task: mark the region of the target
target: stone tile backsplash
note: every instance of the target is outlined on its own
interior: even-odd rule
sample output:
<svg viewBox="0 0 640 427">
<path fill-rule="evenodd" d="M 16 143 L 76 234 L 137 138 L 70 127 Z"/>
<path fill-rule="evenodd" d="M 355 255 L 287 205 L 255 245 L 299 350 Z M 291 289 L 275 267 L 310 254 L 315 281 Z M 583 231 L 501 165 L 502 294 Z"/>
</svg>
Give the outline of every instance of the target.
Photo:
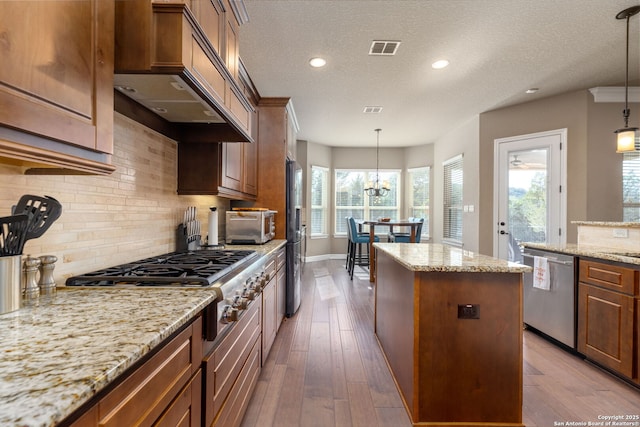
<svg viewBox="0 0 640 427">
<path fill-rule="evenodd" d="M 0 163 L 0 216 L 11 215 L 11 208 L 23 194 L 49 195 L 60 201 L 63 207 L 62 215 L 42 237 L 26 242 L 24 255 L 55 255 L 58 259 L 53 273 L 59 286 L 69 276 L 176 250 L 176 228 L 182 221 L 186 206 L 195 206 L 206 235 L 209 206 L 217 206 L 220 211 L 219 236 L 224 236 L 224 213 L 229 207 L 229 200 L 212 196 L 177 196 L 177 143 L 115 112 L 113 165 L 117 166 L 115 172 L 108 176 L 74 175 L 24 175 L 24 167 Z"/>
</svg>

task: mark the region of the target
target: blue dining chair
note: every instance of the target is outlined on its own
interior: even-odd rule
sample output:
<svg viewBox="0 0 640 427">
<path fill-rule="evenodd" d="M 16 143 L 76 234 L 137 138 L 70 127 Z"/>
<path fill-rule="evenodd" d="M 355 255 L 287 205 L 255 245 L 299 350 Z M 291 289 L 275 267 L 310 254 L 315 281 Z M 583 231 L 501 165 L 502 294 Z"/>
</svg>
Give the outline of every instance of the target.
<svg viewBox="0 0 640 427">
<path fill-rule="evenodd" d="M 389 242 L 406 243 L 410 243 L 410 233 L 389 233 Z M 422 229 L 424 222 L 424 218 L 410 218 L 411 222 L 418 222 L 416 229 L 415 242 L 420 244 Z"/>
<path fill-rule="evenodd" d="M 362 232 L 358 232 L 357 225 L 353 217 L 347 217 L 348 227 L 348 235 L 349 239 L 347 267 L 350 278 L 353 279 L 353 274 L 355 265 L 365 266 L 369 266 L 369 251 L 372 249 L 369 247 L 370 237 L 369 233 Z M 362 244 L 366 245 L 366 254 L 362 254 Z M 378 236 L 374 236 L 374 242 L 379 242 Z"/>
</svg>

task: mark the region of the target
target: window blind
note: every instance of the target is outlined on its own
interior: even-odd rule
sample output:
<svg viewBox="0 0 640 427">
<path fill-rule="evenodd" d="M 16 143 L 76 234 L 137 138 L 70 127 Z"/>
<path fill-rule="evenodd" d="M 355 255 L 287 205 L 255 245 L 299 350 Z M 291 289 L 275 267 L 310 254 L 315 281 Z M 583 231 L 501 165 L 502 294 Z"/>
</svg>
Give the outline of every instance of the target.
<svg viewBox="0 0 640 427">
<path fill-rule="evenodd" d="M 444 177 L 443 182 L 444 182 L 443 219 L 443 238 L 457 242 L 462 243 L 463 199 L 463 156 L 461 154 L 443 162 Z"/>
<path fill-rule="evenodd" d="M 623 188 L 623 222 L 636 222 L 640 221 L 640 152 L 623 153 L 623 178 L 622 182 Z"/>
</svg>

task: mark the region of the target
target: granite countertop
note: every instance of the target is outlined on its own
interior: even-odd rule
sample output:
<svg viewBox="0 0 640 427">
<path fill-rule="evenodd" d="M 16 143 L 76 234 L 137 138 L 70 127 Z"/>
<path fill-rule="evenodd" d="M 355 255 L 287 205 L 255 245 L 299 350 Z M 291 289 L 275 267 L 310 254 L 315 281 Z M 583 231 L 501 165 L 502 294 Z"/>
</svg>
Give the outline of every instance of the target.
<svg viewBox="0 0 640 427">
<path fill-rule="evenodd" d="M 634 228 L 640 228 L 640 222 L 624 222 L 602 221 L 571 221 L 572 224 L 579 225 L 587 226 L 610 227 Z"/>
<path fill-rule="evenodd" d="M 83 289 L 61 288 L 51 300 L 41 298 L 37 305 L 0 315 L 0 353 L 0 426 L 52 426 L 61 421 L 151 350 L 192 319 L 217 297 L 214 289 L 164 289 L 150 288 L 122 289 L 104 288 Z"/>
<path fill-rule="evenodd" d="M 36 304 L 0 316 L 0 426 L 5 427 L 18 427 L 54 426 L 73 412 L 155 347 L 190 321 L 218 296 L 214 288 L 81 288 L 61 287 L 53 297 L 39 299 Z M 226 249 L 252 249 L 265 256 L 285 245 L 285 240 L 274 240 L 263 245 L 227 245 Z"/>
<path fill-rule="evenodd" d="M 635 252 L 624 249 L 619 249 L 607 247 L 583 246 L 575 244 L 555 245 L 551 245 L 540 243 L 528 243 L 526 242 L 521 244 L 523 247 L 561 253 L 576 256 L 588 257 L 637 265 L 640 265 L 640 252 Z"/>
<path fill-rule="evenodd" d="M 422 243 L 374 243 L 374 247 L 390 255 L 399 263 L 411 271 L 436 272 L 474 272 L 497 273 L 523 273 L 532 271 L 531 267 L 479 254 L 442 244 Z"/>
</svg>

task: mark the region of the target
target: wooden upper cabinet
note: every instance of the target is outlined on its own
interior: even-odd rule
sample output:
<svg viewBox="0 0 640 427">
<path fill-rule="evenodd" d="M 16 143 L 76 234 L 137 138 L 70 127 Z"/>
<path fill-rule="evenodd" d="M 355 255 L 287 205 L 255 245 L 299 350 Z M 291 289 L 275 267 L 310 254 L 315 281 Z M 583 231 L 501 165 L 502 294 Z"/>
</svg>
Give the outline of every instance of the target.
<svg viewBox="0 0 640 427">
<path fill-rule="evenodd" d="M 224 25 L 225 9 L 219 0 L 191 0 L 190 6 L 196 19 L 200 24 L 212 48 L 221 55 L 222 51 L 224 36 Z"/>
<path fill-rule="evenodd" d="M 139 105 L 156 114 L 155 119 L 163 122 L 158 124 L 129 105 L 121 107 L 116 103 L 118 111 L 154 129 L 180 141 L 182 127 L 197 127 L 201 135 L 198 139 L 213 142 L 251 142 L 251 121 L 253 108 L 238 83 L 238 22 L 228 3 L 224 0 L 172 0 L 166 1 L 128 0 L 116 2 L 115 63 L 115 87 L 124 95 Z M 164 130 L 166 123 L 172 124 L 168 129 L 180 129 L 174 134 L 167 134 Z"/>
<path fill-rule="evenodd" d="M 287 157 L 291 158 L 288 152 L 295 148 L 295 141 L 290 140 L 295 137 L 298 127 L 290 98 L 281 97 L 279 98 L 261 98 L 258 107 L 258 138 L 259 142 L 258 149 L 258 191 L 257 206 L 270 208 L 279 212 L 276 216 L 276 239 L 284 239 L 286 230 L 286 169 Z"/>
<path fill-rule="evenodd" d="M 239 43 L 239 39 L 238 35 L 239 29 L 239 23 L 236 16 L 232 11 L 228 0 L 224 0 L 227 6 L 225 34 L 225 63 L 232 77 L 237 81 L 238 77 Z"/>
<path fill-rule="evenodd" d="M 0 1 L 0 28 L 3 66 L 0 73 L 0 156 L 97 173 L 110 173 L 115 169 L 109 165 L 113 148 L 113 60 L 114 2 L 101 0 L 43 2 L 39 1 Z"/>
<path fill-rule="evenodd" d="M 230 143 L 222 143 L 222 163 L 221 186 L 232 190 L 241 191 L 243 190 L 243 151 L 244 144 Z"/>
</svg>

